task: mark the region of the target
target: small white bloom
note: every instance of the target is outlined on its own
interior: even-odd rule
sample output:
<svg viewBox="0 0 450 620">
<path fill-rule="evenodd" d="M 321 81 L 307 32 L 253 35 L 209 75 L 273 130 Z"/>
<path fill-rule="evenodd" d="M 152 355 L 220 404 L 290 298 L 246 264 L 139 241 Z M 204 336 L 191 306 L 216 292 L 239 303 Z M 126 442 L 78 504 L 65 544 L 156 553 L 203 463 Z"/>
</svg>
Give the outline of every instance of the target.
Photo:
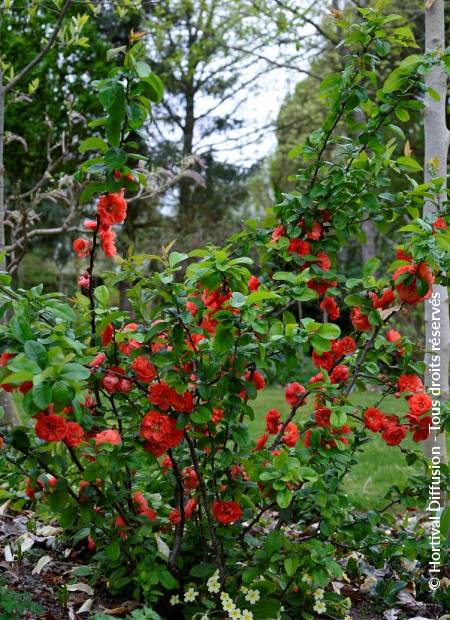
<svg viewBox="0 0 450 620">
<path fill-rule="evenodd" d="M 314 598 L 316 601 L 320 601 L 323 599 L 324 595 L 324 590 L 322 589 L 317 589 L 313 594 Z"/>
<path fill-rule="evenodd" d="M 308 585 L 311 585 L 313 582 L 312 578 L 309 574 L 305 573 L 302 577 L 302 581 Z"/>
<path fill-rule="evenodd" d="M 220 597 L 222 601 L 223 602 L 231 600 L 231 598 L 227 592 L 223 591 L 220 593 Z"/>
<path fill-rule="evenodd" d="M 241 620 L 241 613 L 240 609 L 236 608 L 228 612 L 229 616 L 229 618 L 232 620 Z"/>
<path fill-rule="evenodd" d="M 245 597 L 245 600 L 249 602 L 249 603 L 253 605 L 260 600 L 260 594 L 259 590 L 257 590 L 249 589 Z"/>
<path fill-rule="evenodd" d="M 253 614 L 251 611 L 247 610 L 243 610 L 241 614 L 241 620 L 253 620 L 254 618 Z"/>
<path fill-rule="evenodd" d="M 172 606 L 180 604 L 180 597 L 177 595 L 172 595 L 170 599 L 170 603 Z"/>
<path fill-rule="evenodd" d="M 244 593 L 248 592 L 248 588 L 247 587 L 242 585 L 240 588 L 240 590 L 243 594 Z"/>
<path fill-rule="evenodd" d="M 218 579 L 218 578 L 214 575 L 208 579 L 207 584 L 207 588 L 210 593 L 218 593 L 220 590 L 220 585 Z"/>
<path fill-rule="evenodd" d="M 195 589 L 191 587 L 185 592 L 184 597 L 184 601 L 187 602 L 194 602 L 196 598 L 199 594 L 199 592 L 195 590 Z"/>
<path fill-rule="evenodd" d="M 227 599 L 229 600 L 222 601 L 222 606 L 224 610 L 225 611 L 229 613 L 233 612 L 236 608 L 236 606 L 231 599 Z"/>
<path fill-rule="evenodd" d="M 326 612 L 326 606 L 324 602 L 320 600 L 321 601 L 317 601 L 313 608 L 317 613 L 322 614 Z"/>
</svg>

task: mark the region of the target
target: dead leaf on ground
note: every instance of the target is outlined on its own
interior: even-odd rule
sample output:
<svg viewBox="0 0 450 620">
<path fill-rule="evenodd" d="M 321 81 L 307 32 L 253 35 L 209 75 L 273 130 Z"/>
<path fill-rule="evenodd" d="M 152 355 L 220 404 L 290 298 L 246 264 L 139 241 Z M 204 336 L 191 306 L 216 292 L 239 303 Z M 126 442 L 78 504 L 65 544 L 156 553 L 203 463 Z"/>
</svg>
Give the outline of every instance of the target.
<svg viewBox="0 0 450 620">
<path fill-rule="evenodd" d="M 70 592 L 83 592 L 89 595 L 89 596 L 93 596 L 94 592 L 94 591 L 90 585 L 81 582 L 78 583 L 67 585 L 67 590 Z"/>
<path fill-rule="evenodd" d="M 47 555 L 43 555 L 39 560 L 33 569 L 31 574 L 36 575 L 40 575 L 40 574 L 45 566 L 52 562 L 52 558 Z"/>
</svg>

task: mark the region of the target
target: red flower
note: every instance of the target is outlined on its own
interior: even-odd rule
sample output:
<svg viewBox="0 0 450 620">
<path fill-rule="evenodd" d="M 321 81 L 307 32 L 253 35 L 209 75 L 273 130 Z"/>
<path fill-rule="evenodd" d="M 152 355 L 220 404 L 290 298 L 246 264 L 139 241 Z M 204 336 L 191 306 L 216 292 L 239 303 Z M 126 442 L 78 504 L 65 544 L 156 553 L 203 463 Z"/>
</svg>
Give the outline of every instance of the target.
<svg viewBox="0 0 450 620">
<path fill-rule="evenodd" d="M 311 231 L 307 233 L 307 237 L 312 240 L 317 241 L 322 237 L 323 231 L 323 227 L 321 223 L 317 221 L 312 221 Z"/>
<path fill-rule="evenodd" d="M 214 501 L 212 509 L 214 517 L 218 522 L 224 525 L 233 523 L 241 519 L 242 515 L 242 510 L 240 506 L 237 502 L 231 501 Z"/>
<path fill-rule="evenodd" d="M 389 329 L 386 333 L 385 336 L 387 341 L 390 342 L 396 342 L 400 340 L 401 340 L 401 334 L 397 331 L 393 329 Z"/>
<path fill-rule="evenodd" d="M 323 271 L 329 271 L 331 267 L 331 263 L 330 259 L 326 253 L 321 251 L 316 254 L 318 259 L 317 264 Z"/>
<path fill-rule="evenodd" d="M 48 442 L 56 441 L 60 441 L 65 438 L 67 429 L 67 423 L 63 418 L 55 414 L 51 413 L 49 414 L 39 414 L 35 428 L 36 435 L 41 439 Z"/>
<path fill-rule="evenodd" d="M 73 241 L 73 249 L 79 258 L 84 258 L 88 256 L 89 256 L 90 250 L 90 241 L 85 239 L 79 238 Z"/>
<path fill-rule="evenodd" d="M 263 390 L 266 384 L 265 379 L 261 372 L 257 370 L 256 370 L 252 372 L 248 371 L 247 371 L 245 375 L 245 379 L 248 381 L 252 381 L 255 386 L 257 390 Z"/>
<path fill-rule="evenodd" d="M 120 224 L 125 220 L 127 212 L 127 203 L 123 196 L 123 192 L 118 193 L 110 193 L 102 195 L 97 202 L 97 211 L 102 225 L 106 226 L 110 226 L 114 224 Z"/>
<path fill-rule="evenodd" d="M 183 485 L 185 489 L 194 490 L 199 486 L 199 481 L 197 475 L 195 471 L 192 467 L 187 467 L 183 469 L 182 475 L 183 481 Z"/>
<path fill-rule="evenodd" d="M 300 434 L 297 425 L 293 422 L 289 422 L 286 427 L 285 431 L 283 435 L 282 440 L 285 445 L 289 447 L 294 447 L 300 438 Z"/>
<path fill-rule="evenodd" d="M 341 339 L 336 340 L 332 342 L 332 351 L 335 358 L 337 360 L 344 356 L 352 353 L 356 351 L 357 347 L 355 340 L 350 336 L 346 336 Z"/>
<path fill-rule="evenodd" d="M 399 260 L 403 260 L 408 262 L 412 262 L 412 256 L 404 250 L 400 248 L 396 250 L 396 258 Z"/>
<path fill-rule="evenodd" d="M 407 427 L 403 425 L 397 425 L 391 424 L 382 432 L 382 437 L 386 444 L 392 446 L 399 445 L 403 440 L 406 436 L 407 432 Z"/>
<path fill-rule="evenodd" d="M 66 428 L 65 443 L 70 447 L 74 447 L 82 443 L 85 439 L 85 434 L 83 428 L 79 424 L 75 422 L 70 421 L 66 423 Z"/>
<path fill-rule="evenodd" d="M 213 409 L 212 416 L 212 420 L 211 420 L 213 424 L 217 424 L 219 422 L 223 419 L 224 412 L 222 409 L 214 408 Z"/>
<path fill-rule="evenodd" d="M 0 366 L 2 367 L 6 367 L 9 360 L 15 357 L 16 354 L 14 353 L 7 352 L 3 352 L 0 357 Z"/>
<path fill-rule="evenodd" d="M 267 412 L 265 417 L 266 423 L 266 431 L 270 434 L 274 434 L 278 433 L 279 428 L 281 424 L 281 416 L 280 412 L 276 409 L 272 409 Z"/>
<path fill-rule="evenodd" d="M 408 403 L 410 411 L 416 416 L 420 416 L 426 413 L 431 410 L 432 406 L 432 400 L 426 393 L 422 392 L 414 394 L 408 399 Z"/>
<path fill-rule="evenodd" d="M 100 367 L 105 361 L 106 360 L 106 356 L 104 353 L 100 353 L 91 360 L 88 365 L 91 367 L 96 368 Z"/>
<path fill-rule="evenodd" d="M 388 289 L 384 290 L 381 296 L 382 297 L 378 297 L 376 293 L 372 292 L 369 293 L 369 297 L 372 299 L 372 305 L 374 309 L 384 309 L 390 306 L 394 301 L 394 293 L 392 289 L 388 288 Z"/>
<path fill-rule="evenodd" d="M 188 300 L 185 305 L 187 311 L 188 311 L 193 315 L 191 316 L 196 316 L 196 313 L 197 315 L 199 309 L 197 305 L 192 301 Z"/>
<path fill-rule="evenodd" d="M 114 327 L 112 323 L 109 323 L 102 332 L 101 335 L 101 342 L 103 346 L 107 346 L 112 342 L 114 333 Z"/>
<path fill-rule="evenodd" d="M 413 415 L 409 414 L 407 416 L 410 422 L 410 426 L 413 433 L 412 439 L 416 442 L 423 441 L 427 439 L 430 433 L 430 426 L 432 423 L 432 419 L 429 415 L 423 418 L 419 418 Z"/>
<path fill-rule="evenodd" d="M 254 291 L 258 290 L 259 286 L 260 286 L 260 282 L 258 278 L 256 276 L 252 275 L 249 280 L 248 283 L 248 287 L 250 291 Z"/>
<path fill-rule="evenodd" d="M 412 392 L 410 393 L 424 392 L 425 390 L 424 386 L 420 378 L 417 375 L 410 374 L 406 375 L 400 375 L 397 381 L 398 390 L 401 392 Z"/>
<path fill-rule="evenodd" d="M 107 257 L 112 257 L 116 256 L 117 252 L 115 244 L 116 234 L 111 228 L 101 228 L 99 233 L 101 241 L 102 248 L 104 252 Z"/>
<path fill-rule="evenodd" d="M 293 382 L 288 384 L 285 389 L 285 398 L 288 404 L 293 408 L 297 403 L 302 394 L 306 393 L 306 389 L 302 385 L 297 382 Z"/>
<path fill-rule="evenodd" d="M 315 414 L 315 421 L 318 426 L 325 428 L 329 428 L 330 426 L 331 409 L 324 407 L 318 407 L 315 411 L 314 416 Z"/>
<path fill-rule="evenodd" d="M 291 253 L 296 253 L 300 256 L 305 256 L 311 254 L 311 247 L 309 242 L 303 240 L 298 238 L 290 239 L 290 244 L 287 250 Z"/>
<path fill-rule="evenodd" d="M 168 517 L 170 522 L 175 525 L 179 524 L 181 521 L 181 515 L 179 510 L 177 509 L 171 509 L 173 510 L 169 513 L 169 517 Z"/>
<path fill-rule="evenodd" d="M 183 439 L 183 430 L 176 427 L 176 420 L 155 410 L 150 410 L 144 417 L 141 424 L 140 434 L 146 441 L 144 448 L 155 456 L 160 456 L 170 448 L 175 447 L 181 443 Z"/>
<path fill-rule="evenodd" d="M 97 221 L 95 220 L 85 220 L 83 223 L 83 227 L 87 230 L 95 230 L 97 227 Z"/>
<path fill-rule="evenodd" d="M 255 451 L 259 451 L 263 449 L 265 446 L 268 440 L 269 436 L 268 434 L 264 434 L 258 438 L 256 442 Z"/>
<path fill-rule="evenodd" d="M 378 409 L 373 407 L 368 407 L 364 413 L 364 418 L 365 426 L 373 432 L 377 432 L 381 431 L 384 427 L 384 415 L 382 411 Z"/>
<path fill-rule="evenodd" d="M 434 277 L 429 267 L 424 263 L 418 264 L 410 264 L 399 267 L 394 273 L 392 277 L 395 283 L 395 287 L 401 300 L 410 304 L 417 304 L 431 296 L 432 289 L 432 285 L 434 281 Z M 421 287 L 420 292 L 417 287 L 420 283 Z"/>
<path fill-rule="evenodd" d="M 174 390 L 174 393 L 171 401 L 171 405 L 174 410 L 178 412 L 185 413 L 191 413 L 194 408 L 194 401 L 193 396 L 191 392 L 187 391 L 180 395 Z"/>
<path fill-rule="evenodd" d="M 369 331 L 372 327 L 367 316 L 362 313 L 360 308 L 355 306 L 351 309 L 350 318 L 355 330 L 362 331 Z"/>
<path fill-rule="evenodd" d="M 280 224 L 273 230 L 271 238 L 273 242 L 277 241 L 285 234 L 285 230 L 284 226 Z"/>
<path fill-rule="evenodd" d="M 334 355 L 330 352 L 326 352 L 319 354 L 313 351 L 312 356 L 312 360 L 315 365 L 319 368 L 329 371 L 331 370 L 334 364 Z"/>
<path fill-rule="evenodd" d="M 122 444 L 122 439 L 119 432 L 114 429 L 107 429 L 97 433 L 96 433 L 94 437 L 96 446 L 104 444 L 118 445 Z"/>
<path fill-rule="evenodd" d="M 132 362 L 131 366 L 137 378 L 141 381 L 145 383 L 149 383 L 155 379 L 156 375 L 156 370 L 154 366 L 146 356 L 137 356 Z"/>
<path fill-rule="evenodd" d="M 152 404 L 158 407 L 164 411 L 167 411 L 170 407 L 172 403 L 173 398 L 176 391 L 171 387 L 164 381 L 160 381 L 162 382 L 151 385 L 149 389 L 149 399 Z"/>
<path fill-rule="evenodd" d="M 350 373 L 349 368 L 343 364 L 335 366 L 330 376 L 331 383 L 335 384 L 347 381 L 349 377 Z"/>
<path fill-rule="evenodd" d="M 196 499 L 192 498 L 190 498 L 186 503 L 184 506 L 184 512 L 185 520 L 189 520 L 192 516 L 193 512 L 196 510 L 198 503 Z"/>
<path fill-rule="evenodd" d="M 338 319 L 340 315 L 340 311 L 335 299 L 327 295 L 320 304 L 320 309 L 327 313 L 329 318 L 333 321 Z"/>
<path fill-rule="evenodd" d="M 432 225 L 435 230 L 440 229 L 446 229 L 449 227 L 448 226 L 445 220 L 442 216 L 440 216 L 435 219 L 435 220 L 432 224 Z"/>
</svg>

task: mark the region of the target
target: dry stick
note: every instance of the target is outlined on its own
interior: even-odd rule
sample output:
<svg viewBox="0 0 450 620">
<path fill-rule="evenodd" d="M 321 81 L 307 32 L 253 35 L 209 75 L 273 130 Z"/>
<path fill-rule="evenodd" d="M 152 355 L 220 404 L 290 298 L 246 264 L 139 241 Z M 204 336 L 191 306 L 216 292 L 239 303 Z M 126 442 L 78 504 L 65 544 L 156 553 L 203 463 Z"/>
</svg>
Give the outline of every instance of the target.
<svg viewBox="0 0 450 620">
<path fill-rule="evenodd" d="M 195 447 L 187 431 L 185 431 L 184 436 L 187 441 L 193 465 L 197 475 L 200 485 L 200 490 L 206 515 L 212 545 L 216 554 L 216 562 L 218 567 L 221 583 L 223 584 L 225 580 L 225 576 L 222 551 L 217 540 L 215 528 L 211 517 L 206 487 L 201 473 L 197 456 L 195 451 Z"/>
<path fill-rule="evenodd" d="M 167 452 L 170 459 L 177 483 L 178 493 L 179 497 L 180 521 L 176 527 L 174 543 L 168 559 L 169 566 L 174 568 L 176 564 L 176 560 L 182 541 L 184 531 L 185 519 L 184 504 L 183 489 L 182 476 L 178 464 L 173 456 L 172 450 L 170 448 Z"/>
</svg>

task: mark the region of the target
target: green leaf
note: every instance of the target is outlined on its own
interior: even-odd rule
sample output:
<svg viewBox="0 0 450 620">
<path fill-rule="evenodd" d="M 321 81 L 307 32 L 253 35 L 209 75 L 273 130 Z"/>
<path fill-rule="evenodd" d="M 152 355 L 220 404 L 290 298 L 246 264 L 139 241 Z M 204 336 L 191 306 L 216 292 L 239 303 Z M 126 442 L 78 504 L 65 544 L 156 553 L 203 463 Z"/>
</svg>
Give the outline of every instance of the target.
<svg viewBox="0 0 450 620">
<path fill-rule="evenodd" d="M 126 160 L 126 154 L 124 150 L 120 148 L 111 148 L 104 154 L 104 160 L 106 165 L 110 171 L 121 168 L 125 164 Z"/>
<path fill-rule="evenodd" d="M 150 66 L 146 63 L 142 61 L 137 61 L 135 67 L 137 73 L 140 78 L 147 78 L 151 75 L 151 70 Z"/>
<path fill-rule="evenodd" d="M 162 101 L 164 94 L 164 87 L 162 82 L 158 76 L 153 73 L 141 81 L 145 84 L 146 89 L 146 93 L 152 102 L 156 103 L 160 103 Z"/>
<path fill-rule="evenodd" d="M 37 363 L 42 370 L 46 367 L 48 360 L 48 356 L 47 351 L 43 345 L 36 341 L 30 340 L 24 343 L 24 352 L 28 359 Z"/>
<path fill-rule="evenodd" d="M 292 493 L 293 492 L 288 489 L 284 489 L 282 490 L 277 492 L 276 498 L 277 504 L 278 504 L 280 508 L 286 508 L 290 505 L 292 498 Z"/>
<path fill-rule="evenodd" d="M 380 259 L 373 257 L 366 262 L 363 267 L 363 272 L 364 276 L 368 276 L 374 273 L 379 267 L 381 263 Z"/>
<path fill-rule="evenodd" d="M 65 366 L 60 376 L 62 380 L 63 379 L 76 381 L 80 381 L 88 379 L 90 375 L 90 371 L 79 363 L 69 363 L 65 365 Z"/>
<path fill-rule="evenodd" d="M 96 299 L 100 302 L 102 306 L 107 306 L 108 304 L 110 295 L 108 287 L 104 285 L 101 285 L 94 290 L 94 295 Z"/>
<path fill-rule="evenodd" d="M 111 542 L 105 549 L 106 554 L 109 559 L 113 561 L 120 559 L 121 551 L 119 542 L 115 540 L 115 541 Z"/>
<path fill-rule="evenodd" d="M 255 620 L 272 620 L 277 617 L 280 610 L 281 604 L 278 600 L 272 599 L 262 599 L 255 604 L 252 608 L 252 612 Z"/>
<path fill-rule="evenodd" d="M 402 156 L 397 159 L 397 163 L 403 168 L 408 171 L 413 172 L 418 172 L 422 170 L 423 169 L 422 167 L 417 161 L 410 157 L 404 156 Z"/>
<path fill-rule="evenodd" d="M 333 340 L 339 337 L 341 333 L 339 326 L 332 323 L 325 323 L 320 325 L 318 333 L 321 337 L 326 339 Z"/>
<path fill-rule="evenodd" d="M 284 564 L 285 570 L 288 577 L 290 577 L 294 576 L 298 568 L 300 563 L 300 559 L 299 556 L 292 556 L 285 559 Z"/>
<path fill-rule="evenodd" d="M 107 143 L 102 139 L 98 137 L 89 137 L 81 142 L 78 150 L 80 153 L 84 153 L 90 150 L 99 150 L 102 152 L 106 151 L 108 147 Z"/>
<path fill-rule="evenodd" d="M 274 292 L 262 290 L 258 290 L 253 292 L 247 296 L 247 303 L 249 304 L 258 302 L 263 300 L 270 299 L 280 299 L 280 296 Z"/>
<path fill-rule="evenodd" d="M 189 258 L 189 255 L 187 254 L 174 251 L 169 254 L 169 265 L 172 269 L 174 267 L 181 262 L 182 262 Z"/>
<path fill-rule="evenodd" d="M 51 402 L 52 396 L 52 388 L 50 384 L 45 382 L 40 383 L 40 384 L 33 386 L 32 392 L 34 404 L 41 409 L 45 410 Z"/>
</svg>

